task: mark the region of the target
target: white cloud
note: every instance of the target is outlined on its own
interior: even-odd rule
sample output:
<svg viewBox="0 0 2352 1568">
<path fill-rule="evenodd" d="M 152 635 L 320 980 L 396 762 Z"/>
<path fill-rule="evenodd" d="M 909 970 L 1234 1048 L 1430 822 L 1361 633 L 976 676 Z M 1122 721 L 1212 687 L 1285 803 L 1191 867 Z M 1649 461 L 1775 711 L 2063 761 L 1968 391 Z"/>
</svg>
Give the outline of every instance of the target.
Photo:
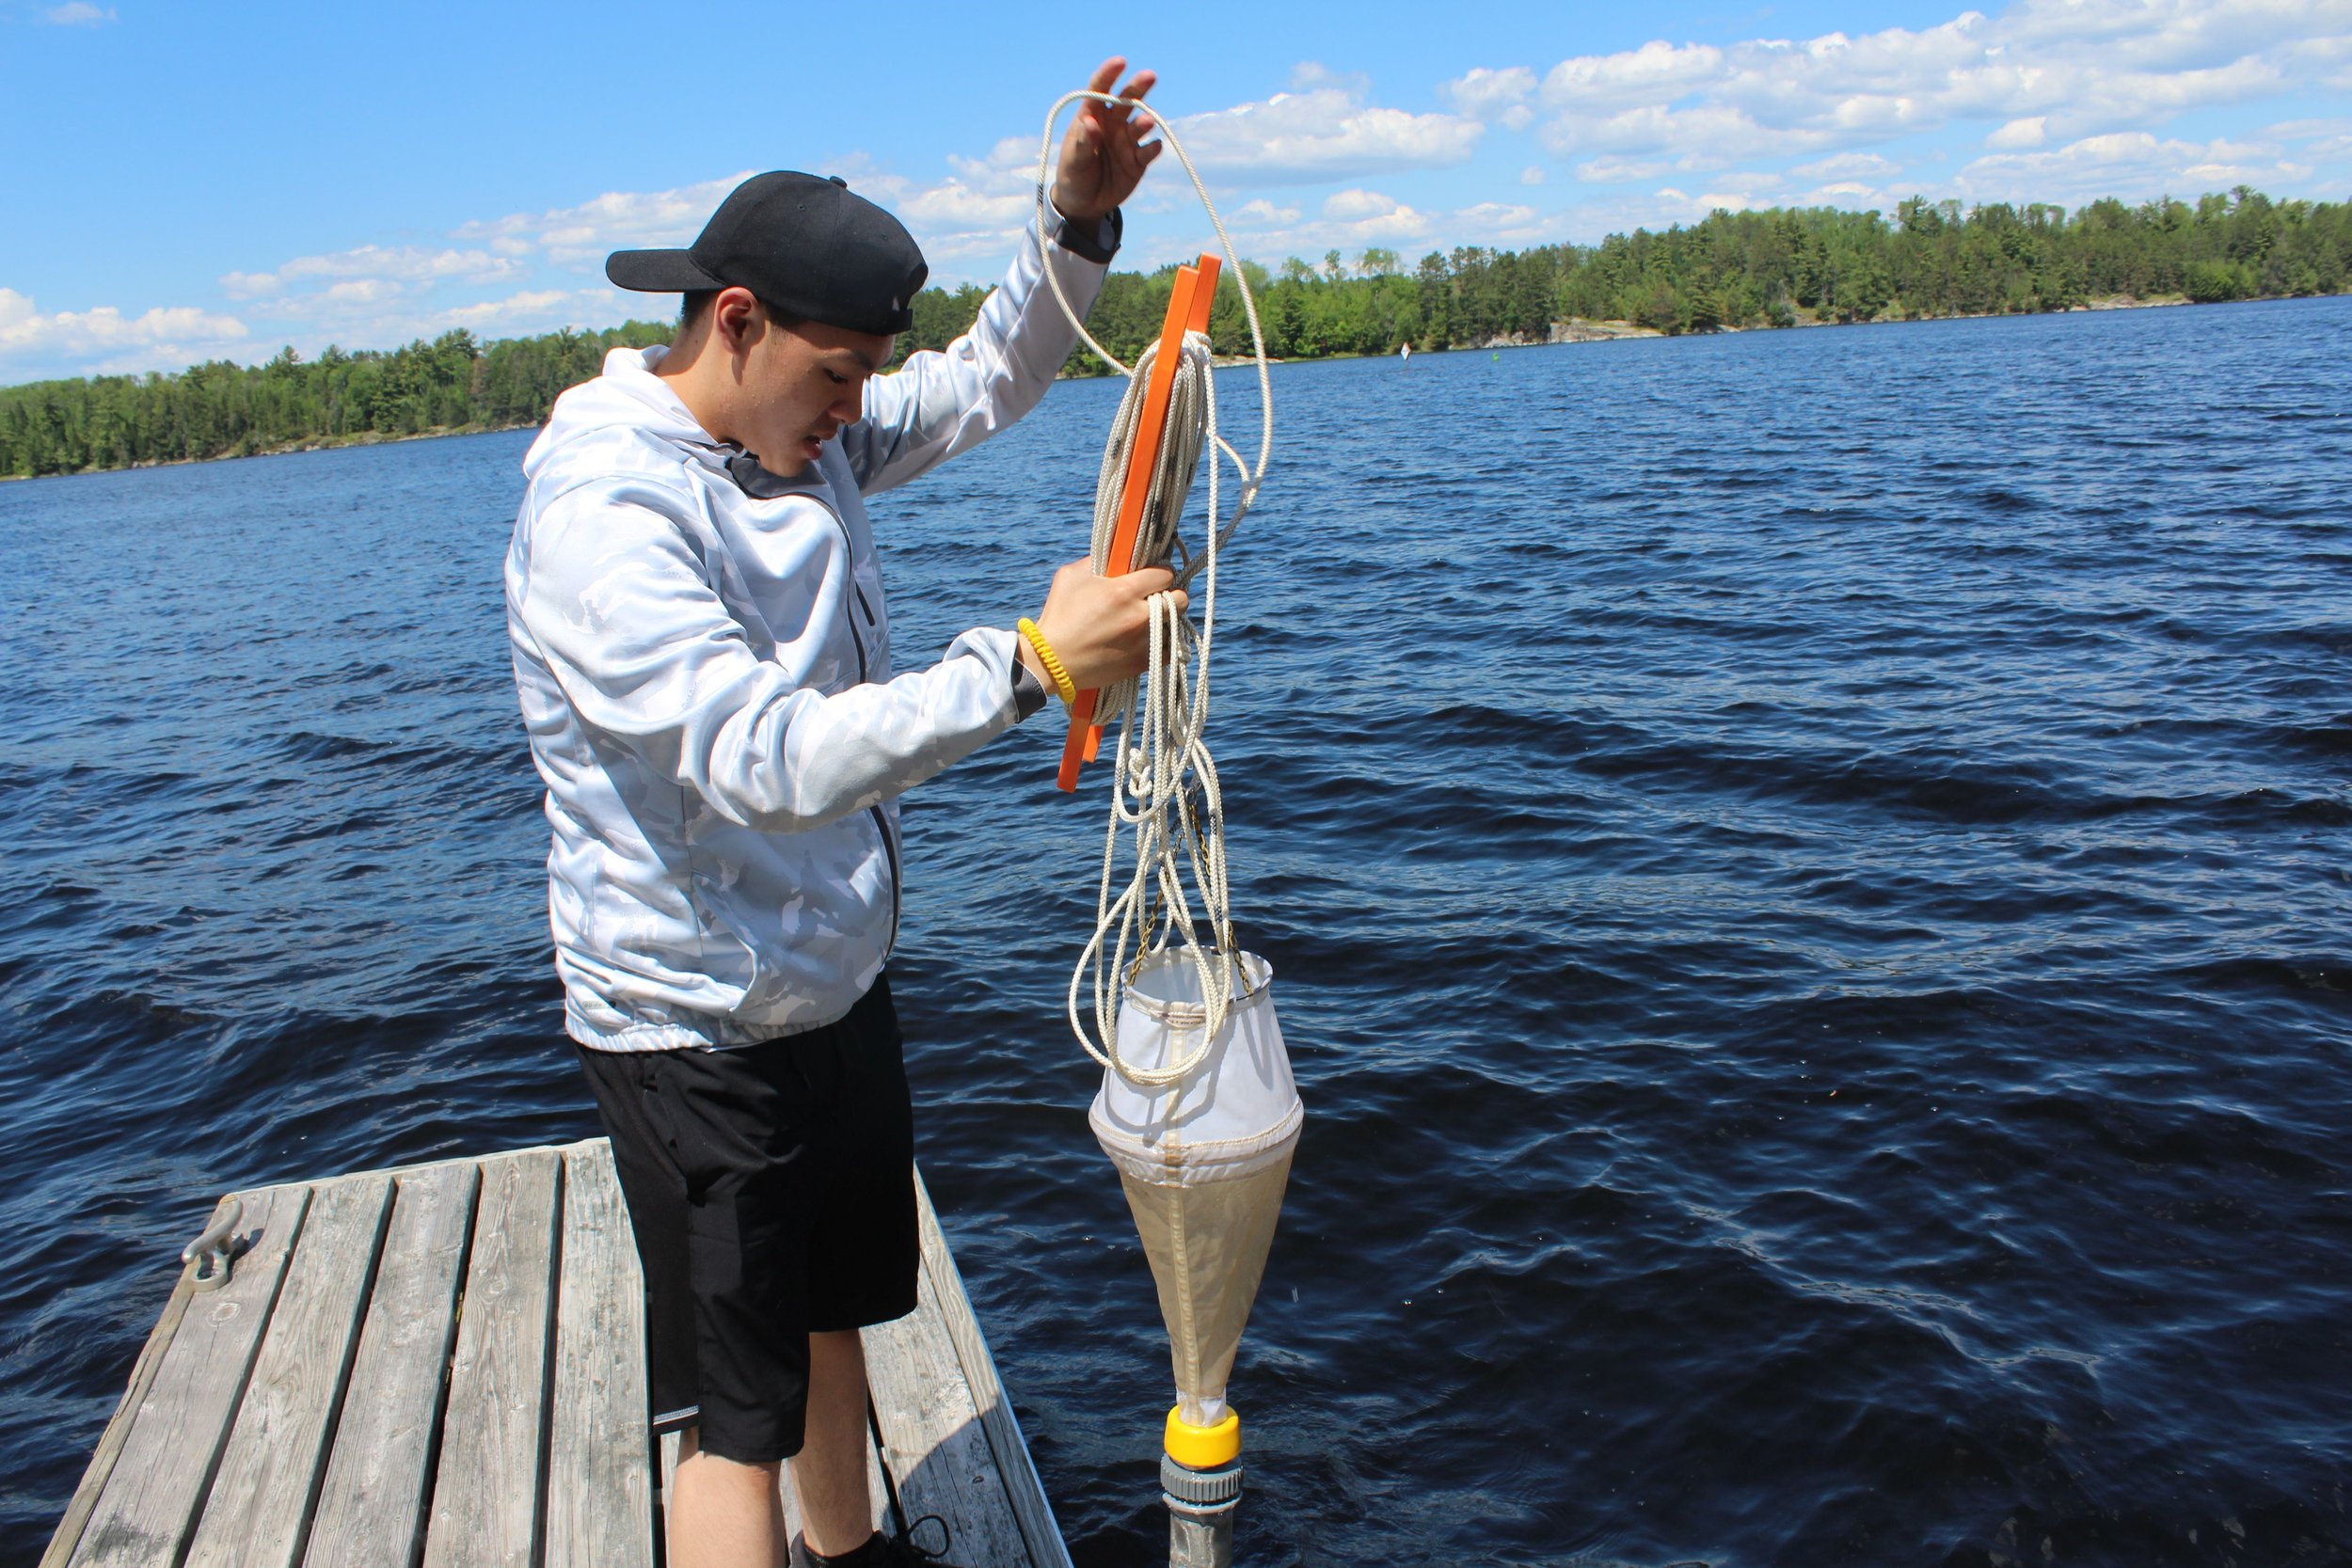
<svg viewBox="0 0 2352 1568">
<path fill-rule="evenodd" d="M 1718 172 L 1715 177 L 1715 182 L 1727 190 L 1747 193 L 1770 192 L 1778 189 L 1784 182 L 1784 177 L 1776 172 L 1765 170 L 1731 170 Z"/>
<path fill-rule="evenodd" d="M 1036 204 L 1035 189 L 993 193 L 953 178 L 940 183 L 910 192 L 898 204 L 899 215 L 913 229 L 967 232 L 977 229 L 1007 239 L 1017 234 L 1034 214 Z"/>
<path fill-rule="evenodd" d="M 453 327 L 520 321 L 514 299 L 547 302 L 567 297 L 563 292 L 542 289 L 495 300 L 468 300 L 468 295 L 502 285 L 513 287 L 532 274 L 535 239 L 513 243 L 452 246 L 369 245 L 336 252 L 296 257 L 267 272 L 232 271 L 218 281 L 230 297 L 253 303 L 260 336 L 316 348 L 328 340 L 376 348 L 435 335 Z"/>
<path fill-rule="evenodd" d="M 1268 221 L 1247 228 L 1235 224 L 1235 242 L 1242 254 L 1269 262 L 1286 256 L 1319 258 L 1334 248 L 1349 259 L 1371 247 L 1399 250 L 1408 267 L 1415 257 L 1428 249 L 1469 244 L 1523 246 L 1555 242 L 1565 236 L 1563 216 L 1522 204 L 1489 201 L 1442 213 L 1418 209 L 1374 191 L 1347 188 L 1327 198 L 1318 218 L 1301 223 L 1297 208 L 1276 208 L 1256 201 L 1248 205 Z M 1160 260 L 1175 260 L 1180 253 L 1171 247 Z M 1150 258 L 1138 258 L 1136 265 L 1152 265 Z"/>
<path fill-rule="evenodd" d="M 400 284 L 384 279 L 368 278 L 347 280 L 335 283 L 323 292 L 320 297 L 334 305 L 369 305 L 380 303 L 397 296 L 404 292 Z"/>
<path fill-rule="evenodd" d="M 1546 182 L 1546 172 L 1540 166 L 1530 165 L 1524 167 L 1520 174 L 1518 182 L 1524 186 L 1539 186 Z"/>
<path fill-rule="evenodd" d="M 69 2 L 40 12 L 40 20 L 50 24 L 71 26 L 94 26 L 111 24 L 119 19 L 114 8 L 101 8 L 85 0 L 69 0 Z"/>
<path fill-rule="evenodd" d="M 1830 126 L 1768 126 L 1743 107 L 1723 103 L 1702 103 L 1679 109 L 1663 104 L 1642 105 L 1600 116 L 1561 116 L 1547 122 L 1541 131 L 1546 145 L 1562 156 L 1580 151 L 1603 151 L 1634 158 L 1646 154 L 1699 156 L 1725 148 L 1750 157 L 1782 156 L 1822 150 L 1852 138 L 1851 133 Z M 1883 126 L 1882 133 L 1901 129 Z"/>
<path fill-rule="evenodd" d="M 1357 220 L 1389 214 L 1398 210 L 1399 205 L 1392 198 L 1361 189 L 1347 189 L 1333 194 L 1323 202 L 1322 212 L 1327 218 Z"/>
<path fill-rule="evenodd" d="M 1592 244 L 1610 234 L 1628 233 L 1643 229 L 1658 230 L 1677 223 L 1688 224 L 1703 220 L 1717 203 L 1669 185 L 1647 192 L 1628 192 L 1581 203 L 1555 220 L 1566 236 L 1580 243 Z"/>
<path fill-rule="evenodd" d="M 2005 150 L 2155 126 L 2187 112 L 2324 85 L 2352 69 L 2352 0 L 2022 0 L 1994 18 L 1971 9 L 1926 29 L 1890 28 L 1856 36 L 1835 32 L 1804 40 L 1757 39 L 1726 46 L 1656 40 L 1632 50 L 1562 59 L 1542 76 L 1543 138 L 1553 150 L 1644 159 L 1796 156 L 1867 147 L 1963 119 L 1993 122 L 1988 144 Z M 1523 67 L 1481 68 L 1445 86 L 1456 105 L 1488 119 L 1520 102 Z"/>
<path fill-rule="evenodd" d="M 280 279 L 370 277 L 419 281 L 462 278 L 470 282 L 510 277 L 519 269 L 512 257 L 493 255 L 484 249 L 459 250 L 408 246 L 389 248 L 372 245 L 330 255 L 297 258 L 279 269 Z"/>
<path fill-rule="evenodd" d="M 1229 216 L 1229 227 L 1258 229 L 1295 223 L 1300 215 L 1300 209 L 1295 206 L 1279 206 L 1264 198 L 1252 198 Z"/>
<path fill-rule="evenodd" d="M 2309 176 L 2310 166 L 2285 158 L 2277 144 L 2163 139 L 2142 130 L 2090 136 L 2054 150 L 1985 155 L 1963 166 L 1954 182 L 1964 196 L 1989 201 L 2021 197 L 2075 201 L 2136 191 L 2201 192 L 2244 183 L 2274 185 Z"/>
<path fill-rule="evenodd" d="M 1888 212 L 1895 209 L 1903 196 L 1887 187 L 1875 187 L 1858 181 L 1838 181 L 1826 183 L 1789 197 L 1780 204 L 1800 207 L 1830 207 L 1857 212 L 1870 211 Z"/>
<path fill-rule="evenodd" d="M 1865 178 L 1885 178 L 1900 172 L 1901 166 L 1880 154 L 1869 152 L 1838 154 L 1795 166 L 1789 172 L 1801 178 L 1823 181 L 1849 181 Z"/>
<path fill-rule="evenodd" d="M 1332 194 L 1322 202 L 1323 231 L 1330 236 L 1333 244 L 1368 243 L 1421 237 L 1430 231 L 1429 216 L 1384 194 L 1351 187 Z"/>
<path fill-rule="evenodd" d="M 1463 76 L 1443 85 L 1441 90 L 1462 114 L 1482 120 L 1497 120 L 1515 130 L 1524 129 L 1534 119 L 1534 110 L 1529 103 L 1538 85 L 1534 71 L 1525 67 L 1516 66 L 1498 70 L 1475 68 Z"/>
<path fill-rule="evenodd" d="M 1605 55 L 1573 57 L 1556 64 L 1544 77 L 1542 97 L 1547 107 L 1563 114 L 1588 114 L 1597 109 L 1621 109 L 1674 100 L 1722 75 L 1725 52 L 1708 45 L 1674 46 L 1656 40 L 1634 50 Z"/>
<path fill-rule="evenodd" d="M 1470 158 L 1484 130 L 1481 120 L 1468 116 L 1414 113 L 1368 103 L 1361 82 L 1334 78 L 1309 65 L 1294 75 L 1301 89 L 1222 109 L 1176 119 L 1175 131 L 1205 179 L 1231 184 L 1271 184 L 1344 180 L 1458 165 Z"/>
<path fill-rule="evenodd" d="M 25 357 L 37 355 L 60 359 L 129 353 L 175 367 L 247 337 L 247 328 L 238 319 L 192 307 L 154 308 L 137 316 L 128 316 L 110 305 L 78 312 L 40 313 L 29 296 L 0 287 L 0 357 Z"/>
<path fill-rule="evenodd" d="M 1593 244 L 1611 234 L 1630 234 L 1644 228 L 1654 230 L 1664 227 L 1669 222 L 1699 217 L 1704 214 L 1678 209 L 1669 217 L 1661 216 L 1655 193 L 1625 193 L 1579 201 L 1568 213 L 1570 238 L 1581 244 Z"/>
<path fill-rule="evenodd" d="M 2352 9 L 2337 0 L 2029 0 L 2002 18 L 2010 36 L 2020 42 L 2080 44 L 2098 49 L 2131 69 L 2159 71 L 2192 70 L 2227 62 L 2249 53 L 2280 45 L 2300 46 L 2352 20 Z"/>
<path fill-rule="evenodd" d="M 1533 207 L 1516 203 L 1484 202 L 1454 212 L 1446 220 L 1446 232 L 1458 240 L 1510 246 L 1520 246 L 1548 243 L 1562 237 L 1556 214 L 1547 214 Z"/>
<path fill-rule="evenodd" d="M 1772 204 L 1746 192 L 1739 191 L 1705 192 L 1691 199 L 1695 208 L 1709 214 L 1717 211 L 1740 212 Z"/>
<path fill-rule="evenodd" d="M 1036 166 L 1038 144 L 1033 137 L 1005 136 L 980 157 L 951 153 L 945 159 L 954 173 L 929 184 L 882 169 L 863 152 L 826 166 L 822 172 L 842 174 L 858 193 L 894 211 L 914 236 L 937 276 L 945 262 L 983 261 L 998 266 L 1021 239 L 1036 211 Z M 1145 203 L 1138 199 L 1126 205 L 1131 218 Z"/>
<path fill-rule="evenodd" d="M 608 289 L 526 291 L 508 297 L 453 308 L 439 313 L 437 320 L 442 328 L 460 325 L 478 332 L 508 332 L 524 327 L 550 328 L 561 325 L 580 325 L 619 320 L 614 308 L 629 297 Z M 581 309 L 592 302 L 594 309 Z M 641 303 L 643 296 L 632 296 Z"/>
<path fill-rule="evenodd" d="M 539 251 L 557 264 L 571 267 L 598 266 L 610 250 L 680 245 L 691 240 L 723 198 L 753 172 L 748 170 L 719 179 L 657 192 L 609 192 L 577 205 L 467 223 L 451 236 L 461 243 L 486 244 L 495 253 L 513 258 Z"/>
<path fill-rule="evenodd" d="M 1000 137 L 986 155 L 977 158 L 950 152 L 946 161 L 961 178 L 1000 191 L 1013 188 L 1013 182 L 1024 182 L 1034 188 L 1039 144 L 1027 135 Z M 896 201 L 915 187 L 913 182 L 896 176 L 879 176 L 890 184 L 888 199 Z M 856 161 L 866 162 L 864 154 L 855 154 Z"/>
<path fill-rule="evenodd" d="M 248 299 L 278 294 L 290 284 L 315 280 L 363 277 L 409 282 L 453 280 L 483 284 L 518 276 L 525 270 L 516 256 L 483 249 L 435 249 L 418 246 L 387 247 L 371 245 L 341 252 L 296 258 L 267 273 L 230 272 L 218 280 L 232 298 Z"/>
<path fill-rule="evenodd" d="M 1588 182 L 1607 183 L 1651 180 L 1665 172 L 1672 166 L 1667 161 L 1629 159 L 1615 156 L 1602 156 L 1579 165 L 1576 171 L 1579 179 Z"/>
<path fill-rule="evenodd" d="M 2308 119 L 2280 122 L 2265 128 L 2264 134 L 2289 141 L 2304 141 L 2352 135 L 2352 117 Z"/>
<path fill-rule="evenodd" d="M 882 167 L 867 154 L 861 150 L 817 166 L 814 172 L 843 179 L 856 194 L 885 206 L 895 203 L 912 188 L 913 182 Z"/>
</svg>

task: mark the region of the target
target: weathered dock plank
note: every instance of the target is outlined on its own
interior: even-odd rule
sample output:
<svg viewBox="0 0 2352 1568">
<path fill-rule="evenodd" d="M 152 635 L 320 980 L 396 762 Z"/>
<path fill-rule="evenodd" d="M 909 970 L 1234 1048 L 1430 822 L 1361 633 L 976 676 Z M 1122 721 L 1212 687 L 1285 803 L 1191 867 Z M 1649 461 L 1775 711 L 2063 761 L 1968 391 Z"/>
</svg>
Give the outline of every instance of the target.
<svg viewBox="0 0 2352 1568">
<path fill-rule="evenodd" d="M 94 1448 L 92 1457 L 37 1568 L 65 1568 L 117 1461 L 137 1412 L 141 1408 L 193 1293 L 193 1270 L 184 1266 L 131 1372 L 124 1395 Z M 221 1199 L 213 1215 L 216 1221 L 231 1198 Z"/>
<path fill-rule="evenodd" d="M 915 1174 L 923 1269 L 936 1292 L 940 1314 L 951 1340 L 1033 1568 L 1073 1568 L 1066 1545 L 937 1217 L 919 1168 Z"/>
<path fill-rule="evenodd" d="M 554 1279 L 564 1160 L 555 1149 L 536 1149 L 481 1162 L 482 1179 L 450 1381 L 424 1561 L 425 1568 L 532 1568 L 539 1541 L 542 1450 L 554 1313 Z"/>
<path fill-rule="evenodd" d="M 189 1568 L 294 1568 L 307 1541 L 311 1511 L 356 1348 L 392 1191 L 390 1177 L 373 1174 L 315 1186 L 303 1227 L 187 1560 Z"/>
<path fill-rule="evenodd" d="M 234 1194 L 245 1205 L 238 1261 L 222 1290 L 196 1292 L 184 1268 L 41 1564 L 244 1568 L 653 1568 L 661 1510 L 674 1498 L 676 1438 L 651 1435 L 641 1275 L 608 1146 L 601 1140 Z M 866 1456 L 877 1529 L 934 1514 L 948 1526 L 952 1560 L 980 1568 L 1069 1568 L 1066 1555 L 918 1173 L 921 1261 L 917 1313 L 865 1334 L 873 1400 Z M 787 1465 L 780 1502 L 796 1529 L 799 1510 Z"/>
<path fill-rule="evenodd" d="M 421 1528 L 456 1307 L 480 1180 L 478 1165 L 469 1160 L 400 1171 L 373 1291 L 304 1560 L 312 1568 L 412 1568 Z"/>
<path fill-rule="evenodd" d="M 874 1413 L 884 1464 L 895 1481 L 900 1507 L 910 1522 L 936 1514 L 949 1530 L 951 1560 L 967 1568 L 1031 1568 L 1030 1555 L 993 1458 L 954 1343 L 946 1326 L 936 1280 L 927 1267 L 918 1275 L 918 1309 L 907 1317 L 864 1331 Z"/>
<path fill-rule="evenodd" d="M 643 1277 L 608 1146 L 600 1140 L 565 1148 L 564 1224 L 548 1476 L 546 1568 L 653 1568 L 652 1492 L 656 1458 L 650 1437 L 644 1340 Z"/>
<path fill-rule="evenodd" d="M 239 1233 L 245 1247 L 225 1285 L 193 1297 L 135 1418 L 117 1460 L 70 1560 L 72 1563 L 120 1568 L 147 1564 L 175 1568 L 194 1528 L 269 1319 L 310 1196 L 308 1186 L 270 1188 L 246 1196 Z"/>
</svg>

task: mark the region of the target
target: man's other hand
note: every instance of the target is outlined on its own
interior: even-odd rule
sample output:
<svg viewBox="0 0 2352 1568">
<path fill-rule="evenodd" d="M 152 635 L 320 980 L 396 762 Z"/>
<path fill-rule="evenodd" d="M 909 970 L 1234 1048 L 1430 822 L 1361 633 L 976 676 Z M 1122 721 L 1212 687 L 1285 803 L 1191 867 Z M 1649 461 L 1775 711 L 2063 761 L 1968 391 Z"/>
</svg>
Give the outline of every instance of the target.
<svg viewBox="0 0 2352 1568">
<path fill-rule="evenodd" d="M 1142 672 L 1149 663 L 1151 611 L 1148 602 L 1154 594 L 1171 594 L 1180 613 L 1188 607 L 1188 594 L 1173 588 L 1173 573 L 1164 568 L 1147 566 L 1119 577 L 1098 577 L 1089 560 L 1068 562 L 1056 573 L 1045 605 L 1036 617 L 1039 631 L 1061 661 L 1077 690 L 1096 689 Z M 1051 689 L 1054 684 L 1025 638 L 1017 643 L 1020 656 Z"/>
<path fill-rule="evenodd" d="M 1096 224 L 1135 192 L 1145 169 L 1162 150 L 1162 143 L 1140 140 L 1155 126 L 1151 115 L 1085 99 L 1080 103 L 1062 145 L 1052 195 L 1053 205 L 1064 218 L 1079 224 Z M 1116 55 L 1103 62 L 1087 84 L 1091 91 L 1108 93 L 1127 61 Z M 1154 71 L 1138 70 L 1115 95 L 1140 101 L 1157 81 Z"/>
</svg>

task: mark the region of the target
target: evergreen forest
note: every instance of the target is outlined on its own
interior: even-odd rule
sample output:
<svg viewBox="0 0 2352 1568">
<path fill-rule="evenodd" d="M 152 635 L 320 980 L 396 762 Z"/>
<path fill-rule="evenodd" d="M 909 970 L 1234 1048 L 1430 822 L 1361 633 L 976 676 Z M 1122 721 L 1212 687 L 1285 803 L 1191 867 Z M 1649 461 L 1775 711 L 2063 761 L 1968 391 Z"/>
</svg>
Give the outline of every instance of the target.
<svg viewBox="0 0 2352 1568">
<path fill-rule="evenodd" d="M 1893 216 L 1818 208 L 1715 213 L 1694 225 L 1517 251 L 1468 247 L 1428 254 L 1410 266 L 1385 248 L 1249 269 L 1270 354 L 1288 359 L 1556 341 L 1592 323 L 1666 333 L 2059 310 L 2101 301 L 2222 301 L 2352 293 L 2352 203 L 2278 201 L 2242 186 L 2195 201 L 2097 201 L 2079 209 L 1905 200 Z M 610 347 L 666 341 L 669 323 L 633 322 L 612 329 L 481 342 L 462 329 L 390 351 L 327 351 L 305 360 L 289 348 L 260 367 L 217 360 L 176 373 L 56 380 L 0 388 L 0 476 L 30 476 L 539 423 L 562 389 L 594 375 Z M 1174 275 L 1113 272 L 1089 323 L 1109 351 L 1128 360 L 1157 333 Z M 944 346 L 971 324 L 986 290 L 925 290 L 898 354 Z M 1221 353 L 1247 352 L 1248 338 L 1238 290 L 1229 277 L 1218 289 L 1210 331 Z M 1070 373 L 1103 373 L 1105 367 L 1081 349 Z"/>
</svg>

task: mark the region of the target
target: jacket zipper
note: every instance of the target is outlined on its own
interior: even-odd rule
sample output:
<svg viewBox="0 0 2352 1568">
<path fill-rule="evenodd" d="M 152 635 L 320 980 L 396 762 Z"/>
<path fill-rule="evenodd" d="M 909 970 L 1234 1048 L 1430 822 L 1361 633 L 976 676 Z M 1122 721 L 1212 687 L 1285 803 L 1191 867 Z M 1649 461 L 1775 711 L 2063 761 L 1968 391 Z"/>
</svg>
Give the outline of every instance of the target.
<svg viewBox="0 0 2352 1568">
<path fill-rule="evenodd" d="M 898 849 L 891 833 L 882 805 L 878 803 L 868 808 L 884 849 L 891 875 L 892 912 L 890 934 L 884 956 L 885 963 L 895 948 L 902 909 L 902 875 Z M 854 542 L 839 512 L 814 497 L 807 498 L 827 510 L 843 532 L 851 589 L 859 609 L 865 612 L 868 626 L 876 624 L 872 609 L 855 577 Z M 860 685 L 870 679 L 866 653 L 857 626 L 845 600 L 844 611 L 857 657 Z"/>
<path fill-rule="evenodd" d="M 892 885 L 892 911 L 891 933 L 884 956 L 886 961 L 895 949 L 902 903 L 901 876 L 898 850 L 890 832 L 883 807 L 879 803 L 869 808 L 881 837 L 891 870 Z"/>
</svg>

